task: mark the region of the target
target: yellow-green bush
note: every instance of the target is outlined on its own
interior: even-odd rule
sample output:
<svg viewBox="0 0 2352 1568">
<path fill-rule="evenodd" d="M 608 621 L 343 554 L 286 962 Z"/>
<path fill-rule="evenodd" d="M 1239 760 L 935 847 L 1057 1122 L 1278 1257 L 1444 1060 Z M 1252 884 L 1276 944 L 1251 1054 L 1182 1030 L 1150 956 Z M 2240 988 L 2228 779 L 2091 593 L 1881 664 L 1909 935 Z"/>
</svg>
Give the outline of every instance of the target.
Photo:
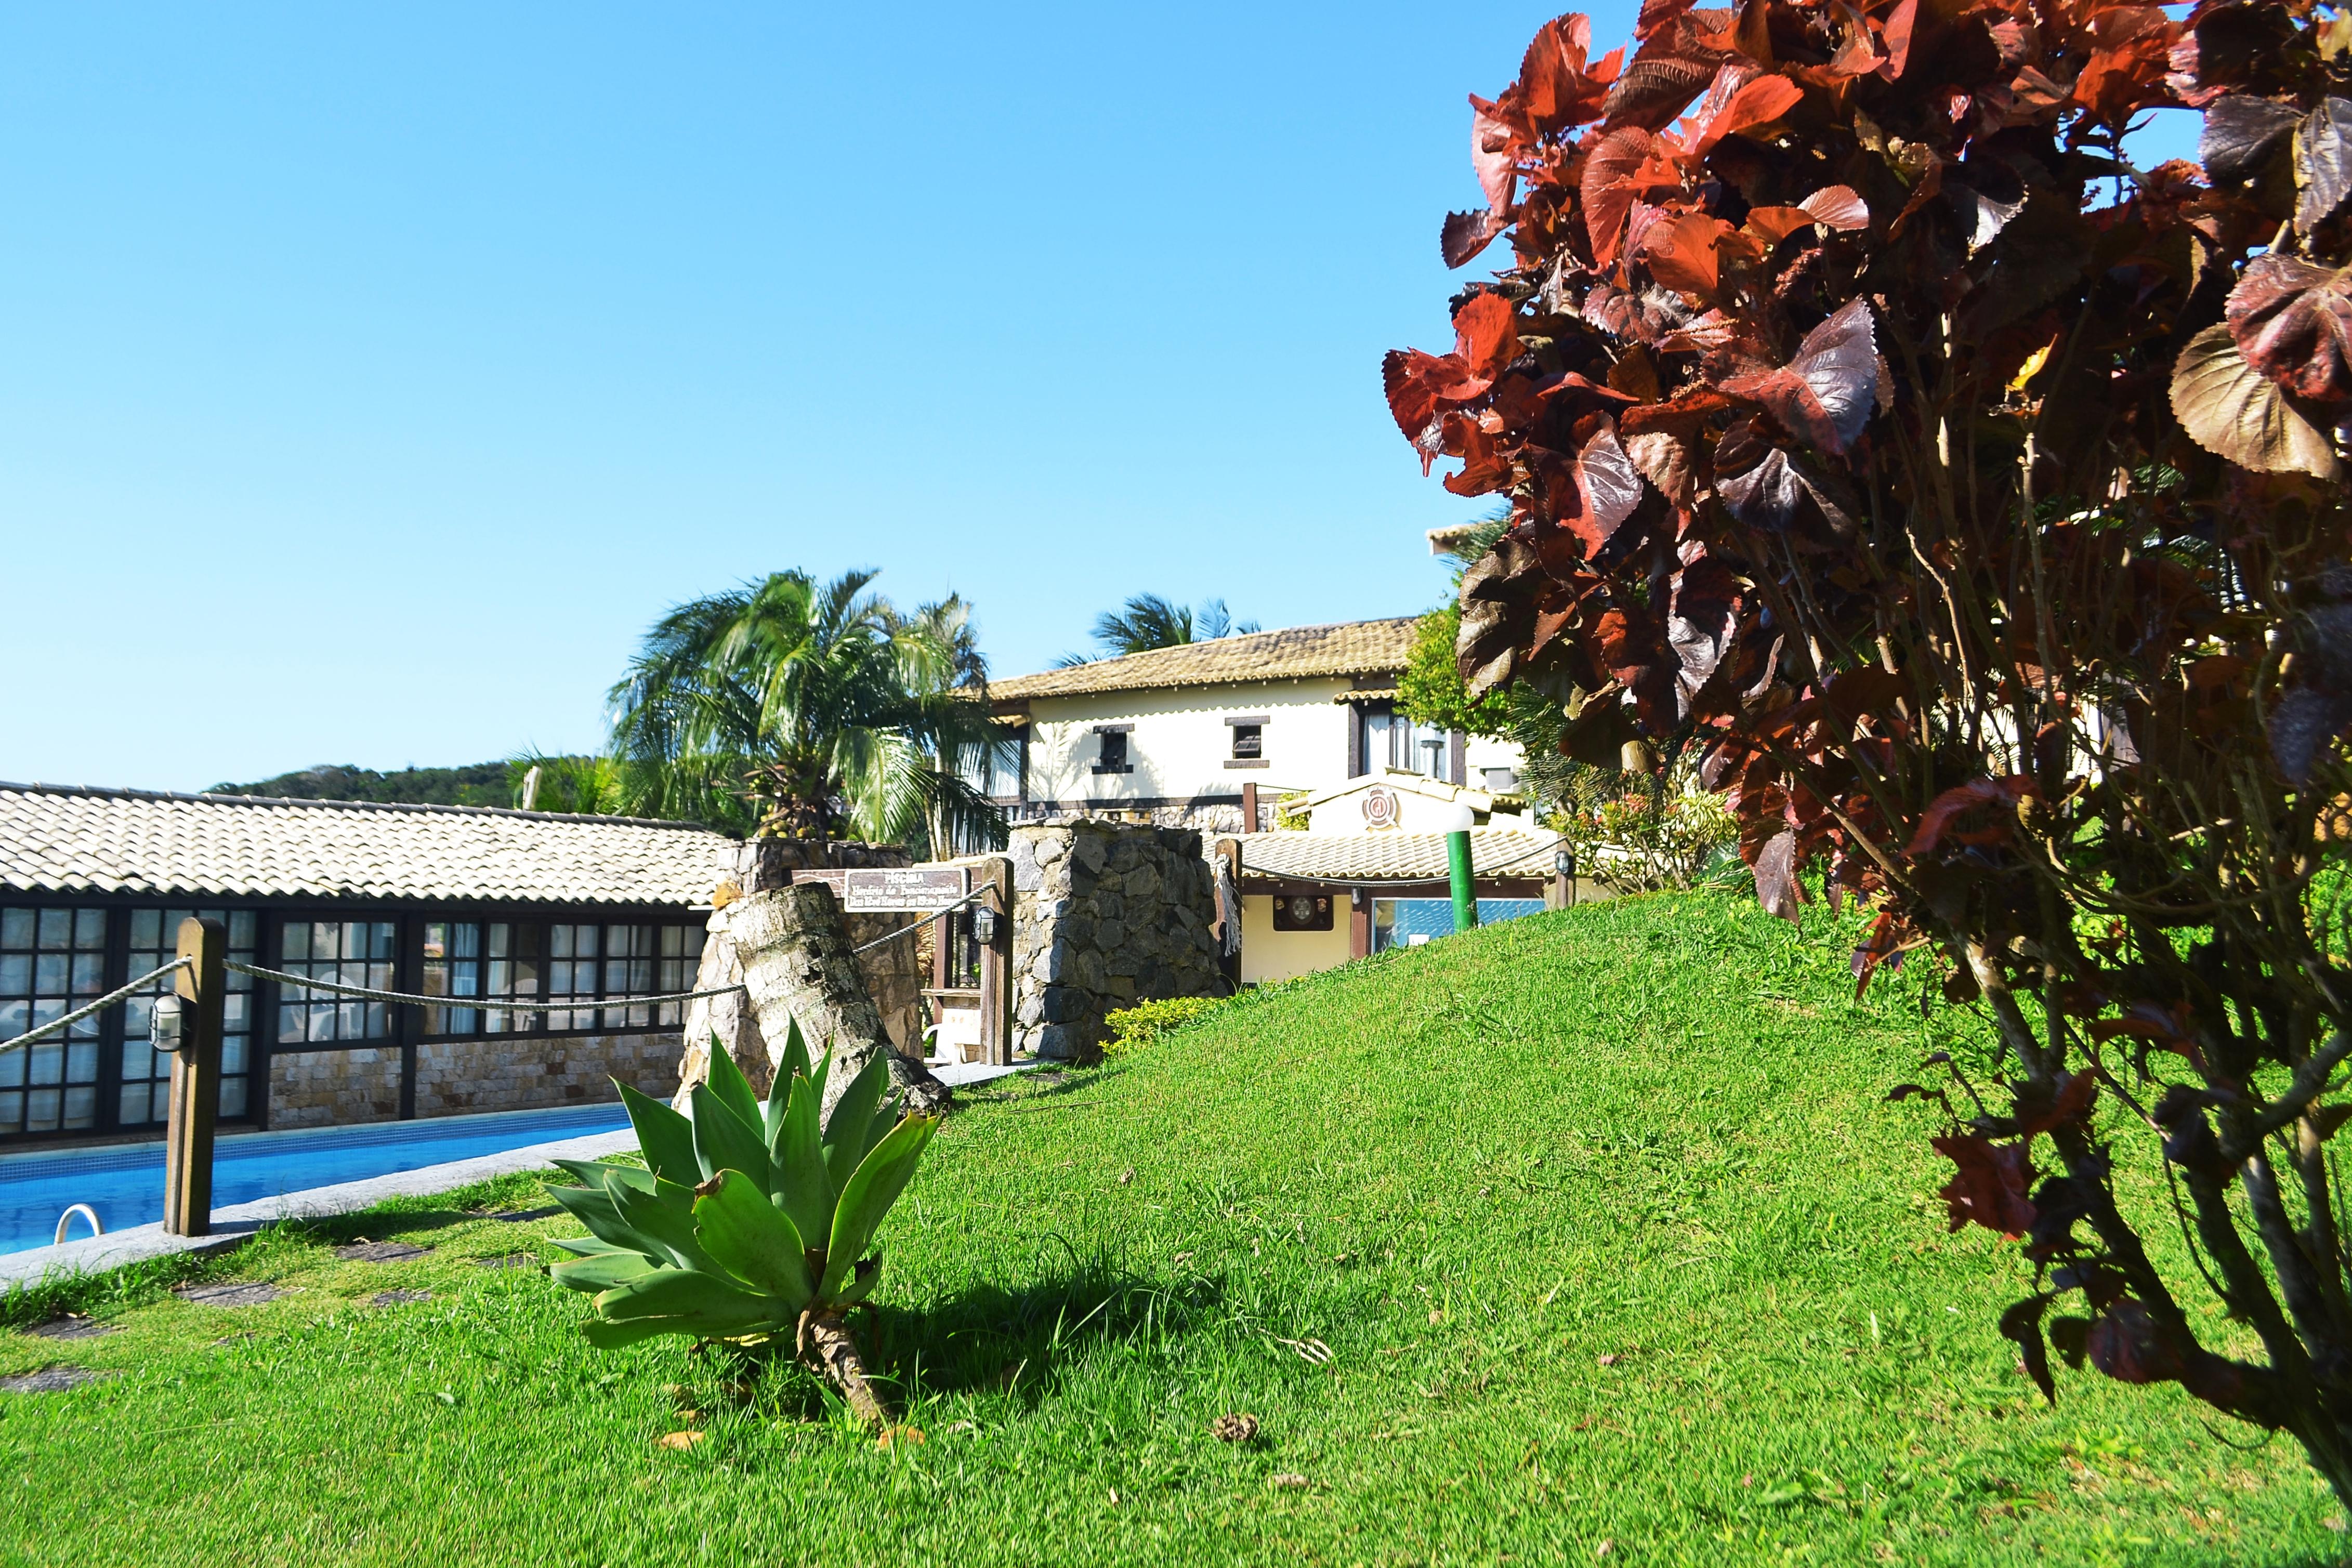
<svg viewBox="0 0 2352 1568">
<path fill-rule="evenodd" d="M 1197 1021 L 1228 998 L 1195 997 L 1150 1000 L 1130 1008 L 1114 1010 L 1106 1015 L 1105 1022 L 1113 1036 L 1104 1047 L 1107 1057 L 1157 1042 L 1162 1036 Z"/>
</svg>

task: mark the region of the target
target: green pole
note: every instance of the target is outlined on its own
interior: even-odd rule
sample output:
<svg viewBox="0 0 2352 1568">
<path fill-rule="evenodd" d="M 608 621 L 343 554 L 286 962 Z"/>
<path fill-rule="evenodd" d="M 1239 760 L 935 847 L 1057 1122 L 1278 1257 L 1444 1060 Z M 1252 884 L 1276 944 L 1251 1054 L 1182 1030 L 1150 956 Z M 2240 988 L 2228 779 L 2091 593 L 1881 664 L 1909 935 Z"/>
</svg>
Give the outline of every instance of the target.
<svg viewBox="0 0 2352 1568">
<path fill-rule="evenodd" d="M 1447 835 L 1449 875 L 1454 913 L 1454 929 L 1458 933 L 1475 927 L 1478 923 L 1476 894 L 1473 865 L 1470 834 L 1467 831 L 1455 831 Z"/>
</svg>

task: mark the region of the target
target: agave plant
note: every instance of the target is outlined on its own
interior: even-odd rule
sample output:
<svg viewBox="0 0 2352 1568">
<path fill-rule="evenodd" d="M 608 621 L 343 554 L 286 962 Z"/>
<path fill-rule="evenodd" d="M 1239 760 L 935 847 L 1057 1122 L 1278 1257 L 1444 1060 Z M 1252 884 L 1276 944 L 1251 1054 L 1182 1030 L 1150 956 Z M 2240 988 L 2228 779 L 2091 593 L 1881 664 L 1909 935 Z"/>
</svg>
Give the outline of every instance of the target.
<svg viewBox="0 0 2352 1568">
<path fill-rule="evenodd" d="M 557 1162 L 582 1185 L 550 1188 L 550 1196 L 588 1227 L 592 1236 L 556 1243 L 579 1256 L 553 1268 L 559 1283 L 593 1295 L 594 1314 L 582 1325 L 592 1343 L 611 1348 L 667 1333 L 753 1343 L 790 1336 L 796 1354 L 811 1356 L 858 1414 L 877 1425 L 888 1418 L 868 1384 L 845 1315 L 869 1296 L 878 1278 L 880 1257 L 868 1251 L 877 1228 L 910 1178 L 938 1122 L 887 1103 L 887 1063 L 877 1054 L 843 1092 L 819 1127 L 833 1052 L 812 1063 L 798 1026 L 793 1026 L 770 1099 L 761 1103 L 725 1049 L 714 1038 L 709 1081 L 690 1091 L 690 1116 L 621 1085 L 647 1168 L 580 1161 Z"/>
</svg>

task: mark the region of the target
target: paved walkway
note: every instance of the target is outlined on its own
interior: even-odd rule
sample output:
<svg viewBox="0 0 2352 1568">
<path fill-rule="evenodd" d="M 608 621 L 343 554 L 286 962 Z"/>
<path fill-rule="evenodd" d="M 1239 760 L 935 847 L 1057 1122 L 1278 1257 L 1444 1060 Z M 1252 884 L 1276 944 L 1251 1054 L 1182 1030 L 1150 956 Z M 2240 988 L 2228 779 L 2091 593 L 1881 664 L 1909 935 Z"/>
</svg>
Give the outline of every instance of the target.
<svg viewBox="0 0 2352 1568">
<path fill-rule="evenodd" d="M 0 1255 L 0 1289 L 39 1281 L 48 1276 L 101 1272 L 158 1257 L 221 1251 L 239 1245 L 265 1224 L 297 1217 L 320 1217 L 357 1211 L 395 1197 L 432 1195 L 516 1172 L 542 1169 L 557 1159 L 594 1159 L 636 1147 L 635 1134 L 626 1130 L 550 1142 L 400 1173 L 319 1187 L 215 1210 L 211 1236 L 194 1238 L 168 1235 L 157 1222 L 101 1236 Z M 932 1069 L 936 1076 L 952 1087 L 977 1084 L 1039 1065 L 1026 1061 L 1009 1067 L 966 1063 Z"/>
</svg>

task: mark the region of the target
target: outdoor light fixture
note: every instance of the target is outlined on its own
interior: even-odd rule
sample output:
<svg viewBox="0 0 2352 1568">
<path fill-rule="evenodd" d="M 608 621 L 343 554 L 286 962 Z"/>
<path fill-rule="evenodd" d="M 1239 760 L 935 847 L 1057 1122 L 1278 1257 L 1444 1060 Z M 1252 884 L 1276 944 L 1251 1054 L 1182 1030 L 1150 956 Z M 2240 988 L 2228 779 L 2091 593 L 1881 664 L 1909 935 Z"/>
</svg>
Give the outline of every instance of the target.
<svg viewBox="0 0 2352 1568">
<path fill-rule="evenodd" d="M 1436 809 L 1434 827 L 1446 836 L 1449 887 L 1452 898 L 1454 928 L 1457 933 L 1475 926 L 1478 919 L 1474 862 L 1470 836 L 1476 816 L 1468 803 L 1458 799 Z"/>
<path fill-rule="evenodd" d="M 975 941 L 983 946 L 991 946 L 995 942 L 999 916 L 996 911 L 983 908 L 974 910 L 972 928 Z"/>
<path fill-rule="evenodd" d="M 1556 875 L 1565 878 L 1574 878 L 1577 874 L 1576 858 L 1571 851 L 1563 848 L 1556 852 L 1554 864 Z"/>
<path fill-rule="evenodd" d="M 161 1052 L 175 1054 L 182 1050 L 184 1038 L 183 1002 L 177 995 L 166 995 L 155 999 L 152 1006 L 150 1024 L 150 1043 L 153 1050 Z"/>
</svg>

